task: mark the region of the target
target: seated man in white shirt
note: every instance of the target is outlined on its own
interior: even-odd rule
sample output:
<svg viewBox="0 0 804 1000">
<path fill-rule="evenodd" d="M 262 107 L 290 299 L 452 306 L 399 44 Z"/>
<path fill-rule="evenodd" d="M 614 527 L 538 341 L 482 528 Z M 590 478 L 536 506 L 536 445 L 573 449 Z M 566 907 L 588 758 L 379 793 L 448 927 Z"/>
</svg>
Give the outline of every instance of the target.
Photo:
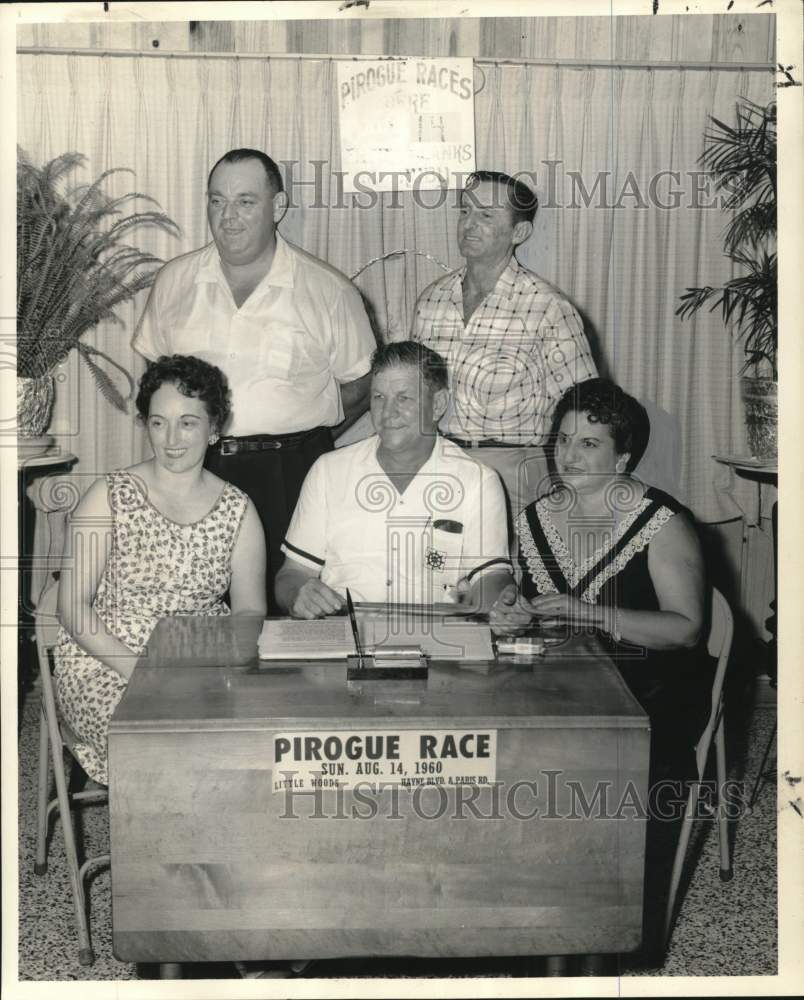
<svg viewBox="0 0 804 1000">
<path fill-rule="evenodd" d="M 275 579 L 275 602 L 294 617 L 310 619 L 336 613 L 343 608 L 347 587 L 355 601 L 398 603 L 460 602 L 487 611 L 511 579 L 504 493 L 496 473 L 438 434 L 437 426 L 448 404 L 447 369 L 444 358 L 423 345 L 408 340 L 379 347 L 372 358 L 370 404 L 375 436 L 317 458 L 306 478 L 282 547 L 286 558 Z"/>
</svg>

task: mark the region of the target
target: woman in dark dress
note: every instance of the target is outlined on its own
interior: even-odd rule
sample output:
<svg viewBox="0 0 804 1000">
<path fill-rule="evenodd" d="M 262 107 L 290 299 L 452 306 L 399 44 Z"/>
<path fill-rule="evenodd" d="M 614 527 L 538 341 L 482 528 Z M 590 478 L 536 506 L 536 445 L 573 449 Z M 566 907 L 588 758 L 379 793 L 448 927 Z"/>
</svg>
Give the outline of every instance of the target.
<svg viewBox="0 0 804 1000">
<path fill-rule="evenodd" d="M 685 797 L 684 782 L 696 777 L 694 748 L 708 718 L 713 668 L 703 644 L 705 579 L 700 548 L 690 513 L 671 496 L 630 476 L 648 444 L 649 420 L 643 407 L 613 382 L 597 378 L 573 386 L 558 403 L 552 424 L 554 488 L 524 509 L 516 520 L 522 577 L 520 593 L 511 585 L 489 615 L 494 630 L 507 635 L 522 631 L 536 617 L 600 630 L 620 673 L 651 719 L 650 816 L 647 851 L 646 909 L 655 918 L 662 912 L 663 872 L 671 858 L 679 824 L 655 819 L 658 812 L 680 819 Z M 655 951 L 653 919 L 646 925 L 648 950 Z"/>
</svg>

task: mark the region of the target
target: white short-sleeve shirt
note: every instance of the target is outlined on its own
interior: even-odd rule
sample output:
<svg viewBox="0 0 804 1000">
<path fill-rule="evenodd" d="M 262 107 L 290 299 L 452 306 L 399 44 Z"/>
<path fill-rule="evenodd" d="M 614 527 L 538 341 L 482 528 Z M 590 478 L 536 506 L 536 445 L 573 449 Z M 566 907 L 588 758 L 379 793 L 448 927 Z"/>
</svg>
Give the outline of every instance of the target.
<svg viewBox="0 0 804 1000">
<path fill-rule="evenodd" d="M 320 580 L 343 595 L 347 587 L 355 600 L 397 603 L 425 603 L 455 600 L 454 587 L 463 576 L 472 581 L 490 570 L 510 569 L 505 500 L 497 474 L 442 437 L 437 437 L 432 453 L 403 494 L 399 494 L 377 460 L 377 435 L 320 457 L 308 472 L 282 548 L 287 556 L 320 573 Z"/>
<path fill-rule="evenodd" d="M 133 348 L 150 360 L 175 353 L 194 355 L 219 367 L 227 376 L 232 394 L 232 419 L 225 432 L 234 436 L 291 433 L 339 423 L 344 417 L 338 383 L 352 381 L 367 373 L 376 344 L 359 293 L 342 274 L 324 262 L 288 243 L 277 233 L 277 246 L 269 273 L 238 309 L 221 267 L 215 243 L 167 262 L 158 274 L 133 339 Z"/>
</svg>

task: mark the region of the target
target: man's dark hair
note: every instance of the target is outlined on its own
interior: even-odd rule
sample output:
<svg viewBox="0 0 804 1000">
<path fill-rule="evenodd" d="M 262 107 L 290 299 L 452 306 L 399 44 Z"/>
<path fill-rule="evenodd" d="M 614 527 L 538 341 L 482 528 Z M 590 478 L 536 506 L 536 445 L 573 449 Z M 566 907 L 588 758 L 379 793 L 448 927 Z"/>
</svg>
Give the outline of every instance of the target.
<svg viewBox="0 0 804 1000">
<path fill-rule="evenodd" d="M 551 429 L 551 441 L 555 442 L 562 420 L 567 413 L 574 412 L 587 415 L 590 422 L 608 425 L 614 442 L 615 450 L 618 455 L 629 453 L 630 457 L 626 467 L 626 472 L 632 472 L 644 454 L 650 435 L 650 420 L 644 407 L 632 396 L 611 380 L 602 378 L 592 378 L 571 386 L 560 399 L 554 412 Z"/>
<path fill-rule="evenodd" d="M 523 221 L 533 223 L 538 206 L 538 199 L 535 193 L 526 184 L 503 172 L 484 170 L 479 170 L 470 174 L 467 179 L 464 192 L 468 191 L 477 184 L 484 182 L 494 183 L 505 189 L 508 204 L 514 224 Z"/>
<path fill-rule="evenodd" d="M 418 368 L 424 381 L 433 392 L 448 388 L 448 371 L 446 362 L 441 355 L 418 342 L 409 340 L 389 343 L 379 346 L 372 356 L 370 373 L 373 377 L 379 372 L 394 366 L 405 365 Z"/>
<path fill-rule="evenodd" d="M 250 159 L 258 160 L 263 166 L 270 186 L 274 194 L 284 191 L 282 176 L 276 163 L 268 155 L 261 151 L 248 148 L 239 148 L 226 153 L 216 162 L 210 171 L 208 178 L 208 189 L 214 172 L 221 163 L 235 163 Z"/>
<path fill-rule="evenodd" d="M 175 354 L 171 356 L 163 356 L 150 365 L 140 379 L 136 403 L 137 412 L 144 419 L 148 419 L 152 395 L 164 384 L 173 384 L 184 396 L 200 399 L 204 404 L 212 426 L 218 433 L 222 430 L 230 414 L 230 394 L 226 377 L 219 368 L 193 356 Z"/>
</svg>

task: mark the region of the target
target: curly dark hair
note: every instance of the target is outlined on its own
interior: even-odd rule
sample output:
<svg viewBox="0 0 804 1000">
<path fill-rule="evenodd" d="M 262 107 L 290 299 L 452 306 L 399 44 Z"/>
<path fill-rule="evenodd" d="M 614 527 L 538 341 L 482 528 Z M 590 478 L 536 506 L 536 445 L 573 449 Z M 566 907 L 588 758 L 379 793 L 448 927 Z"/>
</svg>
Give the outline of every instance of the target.
<svg viewBox="0 0 804 1000">
<path fill-rule="evenodd" d="M 448 388 L 448 372 L 446 362 L 442 356 L 419 342 L 408 340 L 394 342 L 382 345 L 376 349 L 372 357 L 370 372 L 372 376 L 387 368 L 398 365 L 408 365 L 419 369 L 423 379 L 433 392 Z"/>
<path fill-rule="evenodd" d="M 219 368 L 193 356 L 175 354 L 171 356 L 162 356 L 155 362 L 150 364 L 140 380 L 136 403 L 137 412 L 144 419 L 148 418 L 152 395 L 164 384 L 173 384 L 185 396 L 200 399 L 204 404 L 213 428 L 220 433 L 231 412 L 230 393 L 226 376 Z"/>
<path fill-rule="evenodd" d="M 630 457 L 626 466 L 626 472 L 632 472 L 645 452 L 650 434 L 650 421 L 645 408 L 613 381 L 603 378 L 594 378 L 572 385 L 560 399 L 554 412 L 551 429 L 551 451 L 554 450 L 556 437 L 563 418 L 568 412 L 585 413 L 591 422 L 608 425 L 613 439 L 616 453 L 620 455 L 628 453 Z"/>
</svg>

